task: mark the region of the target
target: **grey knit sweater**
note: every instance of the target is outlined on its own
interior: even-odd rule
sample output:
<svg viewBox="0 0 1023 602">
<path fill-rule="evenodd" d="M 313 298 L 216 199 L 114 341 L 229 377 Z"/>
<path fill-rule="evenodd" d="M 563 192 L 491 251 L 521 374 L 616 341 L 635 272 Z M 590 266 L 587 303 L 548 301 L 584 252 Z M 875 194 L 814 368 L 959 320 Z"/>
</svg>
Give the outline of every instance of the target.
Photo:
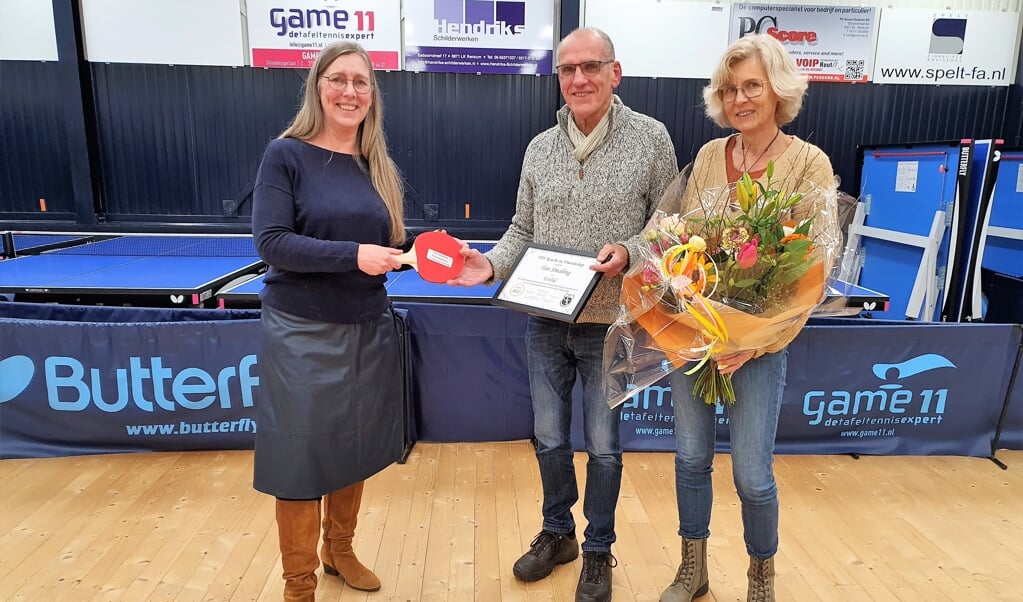
<svg viewBox="0 0 1023 602">
<path fill-rule="evenodd" d="M 536 136 L 530 143 L 525 153 L 517 196 L 516 212 L 509 228 L 494 248 L 486 254 L 493 266 L 496 279 L 505 279 L 523 246 L 530 242 L 596 252 L 608 243 L 621 243 L 629 250 L 630 264 L 641 261 L 639 233 L 653 213 L 662 194 L 678 172 L 677 162 L 668 132 L 662 123 L 630 109 L 615 95 L 612 102 L 609 131 L 605 141 L 581 164 L 575 159 L 567 128 L 570 112 L 566 105 L 557 112 L 558 124 Z M 611 324 L 617 315 L 622 281 L 620 277 L 602 278 L 580 315 L 578 322 Z"/>
</svg>

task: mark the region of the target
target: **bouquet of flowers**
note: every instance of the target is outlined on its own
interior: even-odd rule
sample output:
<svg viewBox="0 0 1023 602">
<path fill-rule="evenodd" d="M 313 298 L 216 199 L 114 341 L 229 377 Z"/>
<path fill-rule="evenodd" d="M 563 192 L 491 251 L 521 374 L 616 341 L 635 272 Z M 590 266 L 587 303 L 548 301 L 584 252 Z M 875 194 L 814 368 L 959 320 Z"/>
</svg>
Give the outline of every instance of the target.
<svg viewBox="0 0 1023 602">
<path fill-rule="evenodd" d="M 824 298 L 825 288 L 842 243 L 837 227 L 835 193 L 804 181 L 789 187 L 773 180 L 775 165 L 769 162 L 763 182 L 745 175 L 733 186 L 687 192 L 700 196 L 697 208 L 684 213 L 657 212 L 642 234 L 646 243 L 642 265 L 625 276 L 619 318 L 610 329 L 605 348 L 605 368 L 611 393 L 610 406 L 615 407 L 673 370 L 695 361 L 686 374 L 697 374 L 693 394 L 710 404 L 736 402 L 730 375 L 721 373 L 714 358 L 739 352 L 785 346 L 798 334 L 812 310 Z"/>
</svg>

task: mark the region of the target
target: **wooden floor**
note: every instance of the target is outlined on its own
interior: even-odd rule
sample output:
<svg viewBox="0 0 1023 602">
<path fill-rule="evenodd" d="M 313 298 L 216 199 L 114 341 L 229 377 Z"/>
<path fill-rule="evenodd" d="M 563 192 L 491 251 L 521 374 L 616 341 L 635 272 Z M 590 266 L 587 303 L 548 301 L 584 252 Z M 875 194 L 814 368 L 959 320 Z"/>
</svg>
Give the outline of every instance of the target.
<svg viewBox="0 0 1023 602">
<path fill-rule="evenodd" d="M 191 452 L 0 461 L 0 601 L 99 601 L 281 600 L 282 583 L 272 499 L 251 490 L 252 452 Z M 925 457 L 778 456 L 776 463 L 781 499 L 781 547 L 776 560 L 779 601 L 855 601 L 1022 600 L 1023 588 L 1023 452 L 1001 452 L 1007 471 L 984 459 Z M 581 560 L 558 568 L 550 578 L 534 584 L 516 583 L 510 568 L 539 529 L 541 496 L 536 461 L 527 442 L 474 444 L 417 444 L 407 464 L 393 466 L 368 481 L 356 541 L 357 554 L 380 575 L 384 589 L 372 595 L 344 588 L 337 579 L 321 576 L 318 601 L 463 601 L 573 600 Z M 614 601 L 655 600 L 673 577 L 679 557 L 672 454 L 627 452 L 618 516 Z M 717 457 L 716 495 L 709 551 L 711 594 L 702 601 L 745 600 L 746 557 L 729 456 Z M 577 471 L 583 475 L 585 456 L 576 454 Z"/>
</svg>

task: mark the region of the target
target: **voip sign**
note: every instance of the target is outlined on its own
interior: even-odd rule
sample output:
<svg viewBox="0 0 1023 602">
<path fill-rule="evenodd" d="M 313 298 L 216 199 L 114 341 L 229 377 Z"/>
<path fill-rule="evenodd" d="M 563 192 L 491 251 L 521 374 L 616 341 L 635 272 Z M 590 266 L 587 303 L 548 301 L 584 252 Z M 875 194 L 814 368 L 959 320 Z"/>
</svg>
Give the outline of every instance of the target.
<svg viewBox="0 0 1023 602">
<path fill-rule="evenodd" d="M 874 375 L 885 382 L 876 390 L 856 391 L 809 391 L 804 395 L 802 412 L 809 418 L 808 424 L 812 426 L 857 426 L 861 424 L 863 414 L 870 412 L 885 412 L 895 417 L 900 424 L 941 424 L 945 410 L 948 392 L 947 388 L 914 391 L 905 388 L 899 380 L 941 368 L 956 368 L 954 364 L 945 357 L 935 354 L 926 354 L 895 364 L 875 364 L 872 369 Z"/>
<path fill-rule="evenodd" d="M 146 412 L 154 412 L 157 408 L 174 412 L 178 407 L 189 410 L 202 410 L 211 406 L 219 399 L 220 408 L 232 408 L 232 389 L 238 388 L 242 407 L 253 407 L 253 390 L 260 384 L 252 369 L 258 360 L 255 354 L 243 356 L 238 365 L 226 366 L 214 374 L 200 368 L 190 367 L 176 371 L 163 365 L 163 357 L 155 356 L 145 361 L 140 357 L 130 357 L 128 367 L 114 369 L 114 376 L 102 376 L 99 369 L 88 369 L 76 358 L 64 356 L 51 356 L 44 360 L 43 367 L 48 403 L 56 411 L 83 411 L 91 404 L 105 412 L 119 412 L 127 408 L 129 403 Z M 10 401 L 27 389 L 36 372 L 35 363 L 27 356 L 19 355 L 0 360 L 0 403 Z"/>
</svg>

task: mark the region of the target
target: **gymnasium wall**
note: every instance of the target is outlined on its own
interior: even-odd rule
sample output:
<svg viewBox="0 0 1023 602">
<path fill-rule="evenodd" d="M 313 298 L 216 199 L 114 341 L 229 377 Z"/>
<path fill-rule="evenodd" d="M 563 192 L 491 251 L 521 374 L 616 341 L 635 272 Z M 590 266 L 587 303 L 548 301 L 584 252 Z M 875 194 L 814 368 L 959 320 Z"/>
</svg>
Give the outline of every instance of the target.
<svg viewBox="0 0 1023 602">
<path fill-rule="evenodd" d="M 224 202 L 243 199 L 267 142 L 282 130 L 295 111 L 304 77 L 303 70 L 91 62 L 85 60 L 78 0 L 52 0 L 58 61 L 0 60 L 0 222 L 22 229 L 248 231 L 249 205 L 243 204 L 237 217 L 225 217 Z M 551 126 L 562 101 L 555 76 L 509 76 L 396 71 L 379 73 L 386 111 L 385 126 L 392 154 L 407 181 L 407 219 L 412 228 L 446 227 L 460 234 L 483 237 L 501 233 L 512 215 L 522 154 L 531 137 Z M 830 154 L 845 191 L 856 195 L 856 145 L 998 137 L 1011 146 L 1023 143 L 1023 93 L 1018 75 L 1012 87 L 991 87 L 812 83 L 801 115 L 786 130 L 814 142 Z M 725 133 L 704 117 L 700 92 L 707 80 L 629 77 L 629 64 L 622 65 L 626 77 L 617 92 L 627 104 L 664 122 L 673 138 L 680 166 L 689 162 L 703 142 Z M 580 23 L 580 1 L 556 2 L 562 34 Z M 1006 3 L 977 0 L 966 5 L 993 10 Z"/>
</svg>

